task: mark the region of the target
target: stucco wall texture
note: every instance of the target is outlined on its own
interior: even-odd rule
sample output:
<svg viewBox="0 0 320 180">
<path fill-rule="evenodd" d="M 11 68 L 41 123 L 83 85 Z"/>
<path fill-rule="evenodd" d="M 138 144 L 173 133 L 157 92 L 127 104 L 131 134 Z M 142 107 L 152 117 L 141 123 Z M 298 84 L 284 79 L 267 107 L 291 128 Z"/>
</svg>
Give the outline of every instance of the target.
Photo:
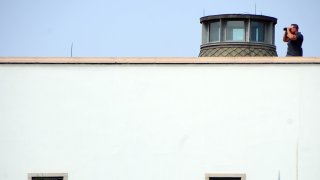
<svg viewBox="0 0 320 180">
<path fill-rule="evenodd" d="M 303 180 L 318 179 L 318 172 L 320 165 L 320 110 L 320 68 L 318 58 L 220 58 L 78 58 L 0 58 L 0 180 L 27 180 L 29 173 L 68 173 L 68 180 L 109 179 L 164 180 L 204 180 L 207 173 L 238 173 L 245 174 L 247 180 L 274 180 L 283 179 Z"/>
</svg>

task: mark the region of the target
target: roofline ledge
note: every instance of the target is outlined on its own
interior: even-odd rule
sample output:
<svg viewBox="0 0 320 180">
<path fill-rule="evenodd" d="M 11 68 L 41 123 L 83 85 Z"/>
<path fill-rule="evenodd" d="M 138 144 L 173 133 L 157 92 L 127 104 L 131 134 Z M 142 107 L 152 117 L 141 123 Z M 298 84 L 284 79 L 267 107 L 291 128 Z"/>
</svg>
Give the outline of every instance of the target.
<svg viewBox="0 0 320 180">
<path fill-rule="evenodd" d="M 320 57 L 131 57 L 69 57 L 0 57 L 0 65 L 7 64 L 98 64 L 108 64 L 112 65 L 119 64 L 320 64 Z"/>
<path fill-rule="evenodd" d="M 208 21 L 216 20 L 221 19 L 250 19 L 266 21 L 270 21 L 274 23 L 275 24 L 277 24 L 277 18 L 269 16 L 264 15 L 246 14 L 219 14 L 217 15 L 213 15 L 205 16 L 200 18 L 200 23 L 202 23 Z"/>
</svg>

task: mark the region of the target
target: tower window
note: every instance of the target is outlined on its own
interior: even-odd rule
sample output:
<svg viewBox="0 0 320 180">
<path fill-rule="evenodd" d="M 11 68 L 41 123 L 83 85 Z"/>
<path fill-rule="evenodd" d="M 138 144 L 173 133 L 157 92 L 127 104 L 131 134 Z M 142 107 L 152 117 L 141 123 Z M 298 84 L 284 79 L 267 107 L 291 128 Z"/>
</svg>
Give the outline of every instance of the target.
<svg viewBox="0 0 320 180">
<path fill-rule="evenodd" d="M 265 24 L 261 22 L 253 22 L 255 21 L 251 22 L 250 33 L 250 40 L 256 42 L 264 42 L 265 28 Z"/>
<path fill-rule="evenodd" d="M 215 42 L 220 41 L 220 22 L 212 22 L 211 24 L 210 22 L 209 35 L 209 41 L 211 42 Z"/>
<path fill-rule="evenodd" d="M 244 41 L 245 39 L 245 25 L 244 21 L 227 21 L 227 35 L 226 40 L 229 41 Z"/>
</svg>

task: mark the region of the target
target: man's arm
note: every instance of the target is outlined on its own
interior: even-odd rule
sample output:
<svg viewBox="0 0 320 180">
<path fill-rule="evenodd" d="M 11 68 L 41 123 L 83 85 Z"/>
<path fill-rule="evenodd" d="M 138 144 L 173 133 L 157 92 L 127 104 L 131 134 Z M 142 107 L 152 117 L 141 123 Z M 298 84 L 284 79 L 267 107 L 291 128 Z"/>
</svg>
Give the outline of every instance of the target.
<svg viewBox="0 0 320 180">
<path fill-rule="evenodd" d="M 288 35 L 287 37 L 287 32 L 285 31 L 283 36 L 283 40 L 284 42 L 288 42 L 289 40 Z"/>
<path fill-rule="evenodd" d="M 289 26 L 287 29 L 287 37 L 291 40 L 296 40 L 297 38 L 297 36 L 296 35 L 291 33 Z"/>
</svg>

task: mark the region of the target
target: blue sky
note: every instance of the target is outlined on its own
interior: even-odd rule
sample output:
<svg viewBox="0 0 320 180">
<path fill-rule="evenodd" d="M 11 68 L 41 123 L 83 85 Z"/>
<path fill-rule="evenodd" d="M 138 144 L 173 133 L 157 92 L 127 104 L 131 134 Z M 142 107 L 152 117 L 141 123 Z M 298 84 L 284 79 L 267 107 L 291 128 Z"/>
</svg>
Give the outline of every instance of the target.
<svg viewBox="0 0 320 180">
<path fill-rule="evenodd" d="M 300 29 L 305 39 L 303 46 L 305 56 L 320 56 L 320 52 L 317 43 L 320 39 L 318 32 L 320 28 L 318 11 L 320 0 L 307 0 L 303 1 L 293 0 L 203 0 L 194 1 L 186 0 L 163 0 L 159 1 L 141 0 L 130 1 L 126 0 L 65 0 L 0 0 L 0 57 L 42 56 L 49 57 L 70 57 L 70 45 L 73 43 L 73 56 L 84 57 L 198 57 L 201 40 L 201 25 L 198 20 L 203 14 L 208 15 L 231 13 L 254 13 L 257 3 L 257 14 L 269 15 L 278 18 L 278 23 L 276 27 L 276 44 L 279 57 L 286 55 L 286 44 L 282 42 L 282 28 L 292 23 L 300 24 Z"/>
</svg>

